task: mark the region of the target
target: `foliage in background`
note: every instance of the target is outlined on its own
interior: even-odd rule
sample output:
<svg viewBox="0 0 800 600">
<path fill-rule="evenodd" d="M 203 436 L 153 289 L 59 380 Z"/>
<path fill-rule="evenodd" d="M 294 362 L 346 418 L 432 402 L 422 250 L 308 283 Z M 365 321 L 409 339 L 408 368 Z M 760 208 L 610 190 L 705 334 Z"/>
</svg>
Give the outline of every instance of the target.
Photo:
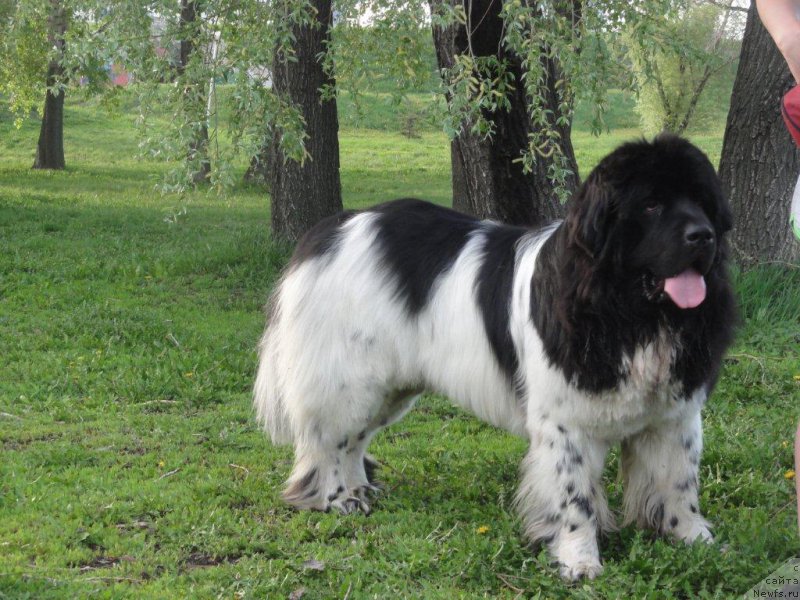
<svg viewBox="0 0 800 600">
<path fill-rule="evenodd" d="M 275 47 L 291 46 L 289 28 L 293 22 L 308 22 L 310 15 L 306 2 L 298 2 L 297 10 L 288 14 L 272 15 L 269 5 L 255 0 L 232 3 L 219 0 L 197 2 L 198 18 L 189 29 L 181 21 L 178 3 L 167 0 L 139 1 L 131 0 L 107 6 L 98 2 L 96 11 L 105 13 L 111 20 L 103 42 L 90 41 L 83 50 L 86 55 L 94 53 L 106 63 L 118 65 L 130 74 L 132 89 L 139 108 L 140 148 L 146 155 L 176 164 L 167 177 L 165 191 L 182 191 L 191 183 L 203 160 L 211 162 L 210 183 L 218 189 L 228 188 L 233 184 L 232 161 L 240 152 L 251 157 L 261 140 L 266 123 L 279 123 L 284 132 L 284 152 L 297 159 L 302 159 L 303 124 L 296 110 L 281 103 L 269 88 L 269 67 Z M 188 151 L 203 128 L 208 132 L 208 156 Z M 191 37 L 195 50 L 185 65 L 180 66 L 178 55 L 181 41 Z M 234 90 L 227 98 L 227 105 L 217 96 L 215 83 L 229 80 Z M 166 127 L 153 116 L 167 110 L 172 115 Z M 186 89 L 196 90 L 194 96 L 202 101 L 187 102 Z M 221 110 L 229 112 L 231 119 L 220 119 Z"/>
<path fill-rule="evenodd" d="M 50 59 L 50 49 L 48 48 L 47 21 L 50 9 L 48 0 L 24 0 L 16 1 L 6 0 L 0 7 L 0 95 L 7 97 L 8 107 L 15 116 L 15 123 L 17 127 L 21 126 L 22 121 L 36 109 L 41 109 L 46 88 L 47 65 Z"/>
<path fill-rule="evenodd" d="M 734 8 L 732 0 L 726 6 L 704 0 L 689 0 L 685 6 L 664 18 L 650 18 L 631 25 L 625 36 L 627 53 L 631 66 L 638 98 L 636 107 L 641 119 L 642 128 L 648 136 L 666 130 L 682 135 L 690 125 L 701 127 L 716 115 L 714 104 L 701 102 L 704 92 L 726 75 L 731 79 L 734 73 L 730 66 L 738 57 L 741 44 L 742 13 Z"/>
<path fill-rule="evenodd" d="M 20 127 L 23 120 L 41 111 L 47 86 L 48 64 L 53 60 L 63 67 L 63 75 L 57 77 L 56 88 L 70 87 L 84 97 L 109 90 L 109 66 L 99 59 L 96 52 L 87 52 L 86 48 L 92 45 L 114 45 L 114 41 L 106 37 L 110 15 L 103 19 L 83 0 L 1 0 L 0 5 L 0 93 L 7 103 L 7 108 L 15 115 L 15 126 Z M 49 22 L 55 9 L 63 11 L 68 21 L 64 54 L 47 41 Z"/>
<path fill-rule="evenodd" d="M 432 50 L 430 25 L 468 24 L 462 1 L 441 4 L 431 16 L 426 3 L 404 0 L 344 0 L 337 3 L 332 45 L 321 59 L 337 75 L 336 89 L 325 90 L 327 94 L 347 94 L 359 114 L 363 93 L 385 91 L 388 104 L 410 112 L 409 93 L 439 87 L 448 96 L 447 116 L 433 112 L 451 138 L 466 125 L 481 135 L 492 135 L 488 114 L 506 109 L 509 88 L 523 86 L 533 127 L 526 151 L 518 158 L 527 171 L 540 156 L 560 156 L 562 143 L 552 123 L 571 121 L 576 99 L 591 107 L 591 130 L 603 130 L 609 83 L 621 80 L 618 56 L 614 51 L 624 30 L 642 68 L 637 71 L 643 98 L 652 97 L 653 72 L 663 73 L 663 89 L 684 90 L 687 76 L 697 77 L 693 64 L 700 58 L 714 70 L 726 60 L 727 45 L 698 47 L 714 17 L 709 6 L 684 10 L 686 0 L 650 0 L 634 3 L 621 0 L 599 3 L 546 0 L 539 2 L 509 0 L 503 3 L 504 47 L 521 58 L 524 71 L 520 82 L 510 76 L 505 62 L 468 53 L 459 56 L 453 68 L 437 76 Z M 198 50 L 183 70 L 176 63 L 177 48 L 188 33 L 179 20 L 179 3 L 173 0 L 123 0 L 111 4 L 103 0 L 67 0 L 74 19 L 67 37 L 67 69 L 86 94 L 101 91 L 113 101 L 120 93 L 108 84 L 107 71 L 113 68 L 130 72 L 138 106 L 142 153 L 176 163 L 166 180 L 166 190 L 185 190 L 203 158 L 188 151 L 200 130 L 208 130 L 212 185 L 221 190 L 233 184 L 232 162 L 236 156 L 256 157 L 270 131 L 278 131 L 283 153 L 291 160 L 305 160 L 305 124 L 296 108 L 272 92 L 269 68 L 276 49 L 291 53 L 291 26 L 314 23 L 308 0 L 281 2 L 206 0 L 196 2 L 203 16 L 190 33 Z M 0 61 L 0 86 L 21 118 L 40 103 L 47 57 L 45 34 L 47 0 L 4 0 L 6 6 L 16 6 L 16 17 L 5 22 Z M 562 75 L 557 83 L 557 107 L 547 105 L 543 56 L 556 59 Z M 674 78 L 666 55 L 680 51 L 684 75 Z M 187 104 L 185 91 L 191 85 L 209 101 Z M 173 115 L 167 126 L 154 124 L 153 114 L 166 108 Z M 565 179 L 565 163 L 555 160 L 550 174 L 556 182 Z M 216 93 L 212 82 L 230 82 L 234 91 L 225 98 Z M 668 18 L 670 26 L 654 26 Z M 669 106 L 682 106 L 676 98 Z"/>
<path fill-rule="evenodd" d="M 400 105 L 409 93 L 425 90 L 432 92 L 439 88 L 426 3 L 420 2 L 408 2 L 401 0 L 350 0 L 336 3 L 336 20 L 333 32 L 333 43 L 325 57 L 326 63 L 336 77 L 336 89 L 325 90 L 329 94 L 347 93 L 351 97 L 357 112 L 361 111 L 360 95 L 364 92 L 381 90 L 389 94 L 393 105 Z"/>
</svg>

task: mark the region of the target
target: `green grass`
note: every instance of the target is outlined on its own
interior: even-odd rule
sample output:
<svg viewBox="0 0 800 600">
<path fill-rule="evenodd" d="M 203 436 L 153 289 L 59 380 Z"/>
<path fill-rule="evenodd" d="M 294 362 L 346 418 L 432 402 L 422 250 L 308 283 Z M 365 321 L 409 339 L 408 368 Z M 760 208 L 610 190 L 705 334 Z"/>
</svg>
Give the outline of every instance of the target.
<svg viewBox="0 0 800 600">
<path fill-rule="evenodd" d="M 290 470 L 291 451 L 272 447 L 254 424 L 249 395 L 256 361 L 255 346 L 264 324 L 261 308 L 289 253 L 268 239 L 269 201 L 261 190 L 241 185 L 223 200 L 199 190 L 184 197 L 160 195 L 153 190 L 165 166 L 134 158 L 136 142 L 127 116 L 108 116 L 91 103 L 68 108 L 66 134 L 68 171 L 59 174 L 30 171 L 37 124 L 13 130 L 5 114 L 0 121 L 0 598 L 285 598 L 304 587 L 309 598 L 480 598 L 542 597 L 726 598 L 745 590 L 799 550 L 791 483 L 783 475 L 792 465 L 790 442 L 799 411 L 800 271 L 772 267 L 736 276 L 744 324 L 706 414 L 706 449 L 702 470 L 702 509 L 716 525 L 718 545 L 685 547 L 628 527 L 602 541 L 606 572 L 595 582 L 566 586 L 549 566 L 546 553 L 532 553 L 522 539 L 511 505 L 525 444 L 432 397 L 375 441 L 372 450 L 387 466 L 380 472 L 388 490 L 370 517 L 294 512 L 278 500 L 281 484 Z M 347 206 L 358 207 L 404 194 L 448 202 L 450 194 L 448 141 L 431 127 L 409 140 L 388 125 L 381 130 L 346 128 L 341 135 L 343 193 Z M 622 105 L 612 134 L 594 139 L 578 126 L 574 142 L 583 173 L 620 141 L 638 135 L 633 117 L 625 124 Z M 612 507 L 619 509 L 622 497 L 613 454 L 606 476 Z M 719 153 L 722 129 L 694 138 L 715 158 Z"/>
</svg>

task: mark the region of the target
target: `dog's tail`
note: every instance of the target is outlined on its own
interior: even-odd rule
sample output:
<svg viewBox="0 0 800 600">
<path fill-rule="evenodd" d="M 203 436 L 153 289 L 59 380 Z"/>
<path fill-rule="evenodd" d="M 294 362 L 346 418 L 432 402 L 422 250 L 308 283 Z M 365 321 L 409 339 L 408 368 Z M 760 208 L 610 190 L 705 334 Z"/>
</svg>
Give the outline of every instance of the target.
<svg viewBox="0 0 800 600">
<path fill-rule="evenodd" d="M 263 428 L 276 445 L 292 443 L 293 439 L 291 424 L 285 407 L 279 370 L 280 309 L 279 304 L 280 284 L 270 300 L 267 311 L 268 321 L 266 329 L 259 344 L 259 364 L 253 391 L 253 402 L 257 417 Z"/>
</svg>

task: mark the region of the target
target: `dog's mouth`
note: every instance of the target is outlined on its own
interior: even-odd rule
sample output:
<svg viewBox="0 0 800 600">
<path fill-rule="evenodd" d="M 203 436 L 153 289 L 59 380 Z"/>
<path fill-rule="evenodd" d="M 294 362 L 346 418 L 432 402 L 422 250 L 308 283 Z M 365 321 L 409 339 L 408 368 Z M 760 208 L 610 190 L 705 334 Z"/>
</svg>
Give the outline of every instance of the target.
<svg viewBox="0 0 800 600">
<path fill-rule="evenodd" d="M 705 277 L 693 268 L 689 268 L 675 275 L 664 278 L 658 278 L 653 274 L 647 274 L 644 281 L 645 293 L 648 299 L 654 302 L 663 302 L 670 301 L 681 309 L 692 309 L 700 305 L 705 299 L 707 290 Z"/>
</svg>

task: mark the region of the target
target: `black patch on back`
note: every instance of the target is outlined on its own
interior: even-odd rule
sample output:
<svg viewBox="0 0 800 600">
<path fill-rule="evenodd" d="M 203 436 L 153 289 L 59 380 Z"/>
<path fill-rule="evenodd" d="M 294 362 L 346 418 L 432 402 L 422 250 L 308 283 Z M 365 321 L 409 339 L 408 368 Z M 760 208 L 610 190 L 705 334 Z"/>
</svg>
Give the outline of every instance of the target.
<svg viewBox="0 0 800 600">
<path fill-rule="evenodd" d="M 467 241 L 470 233 L 479 227 L 479 221 L 472 217 L 418 199 L 400 199 L 378 206 L 368 211 L 377 213 L 378 238 L 377 242 L 382 253 L 382 259 L 395 277 L 398 295 L 403 299 L 410 314 L 415 315 L 423 309 L 429 298 L 430 292 L 437 278 L 451 268 Z"/>
<path fill-rule="evenodd" d="M 296 266 L 310 259 L 334 253 L 338 248 L 340 237 L 341 227 L 356 213 L 352 211 L 344 211 L 320 221 L 302 236 L 296 247 L 290 262 L 290 267 Z"/>
<path fill-rule="evenodd" d="M 518 357 L 512 341 L 509 325 L 515 261 L 515 250 L 517 241 L 528 231 L 523 228 L 492 225 L 486 231 L 486 238 L 483 248 L 482 262 L 476 279 L 476 296 L 478 305 L 492 350 L 504 374 L 513 382 L 518 368 Z"/>
</svg>

